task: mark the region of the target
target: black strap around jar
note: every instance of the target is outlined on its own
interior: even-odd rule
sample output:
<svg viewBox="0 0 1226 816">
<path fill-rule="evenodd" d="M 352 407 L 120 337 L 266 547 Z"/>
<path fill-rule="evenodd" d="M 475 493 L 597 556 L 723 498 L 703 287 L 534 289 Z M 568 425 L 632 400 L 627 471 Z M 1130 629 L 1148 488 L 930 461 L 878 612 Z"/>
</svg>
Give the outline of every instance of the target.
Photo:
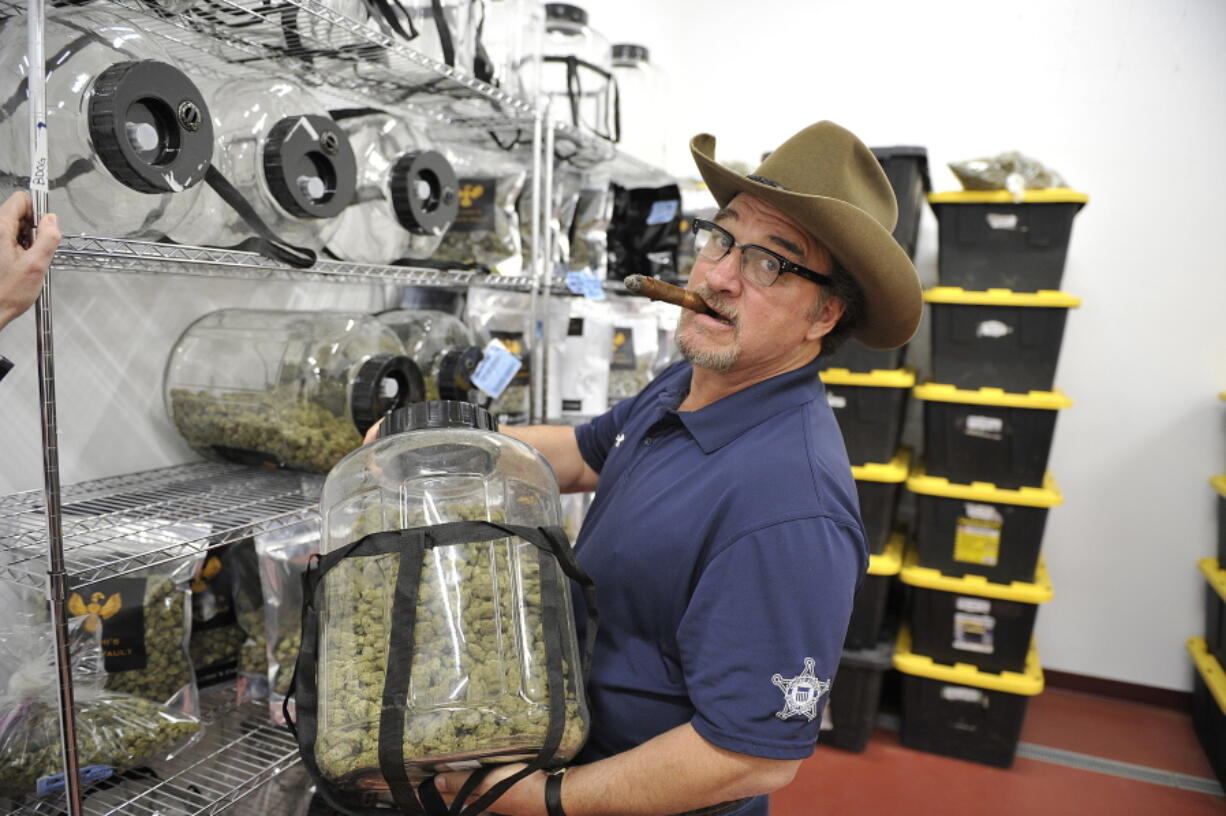
<svg viewBox="0 0 1226 816">
<path fill-rule="evenodd" d="M 314 265 L 317 257 L 313 250 L 288 243 L 279 237 L 271 230 L 244 196 L 214 166 L 210 166 L 204 180 L 216 194 L 239 215 L 256 235 L 226 249 L 240 251 L 255 252 L 269 259 L 299 268 L 308 268 Z"/>
<path fill-rule="evenodd" d="M 316 605 L 320 583 L 329 571 L 346 558 L 398 554 L 399 566 L 391 614 L 391 625 L 380 720 L 378 753 L 381 772 L 388 783 L 398 811 L 415 816 L 478 816 L 521 779 L 552 764 L 564 732 L 566 691 L 563 686 L 562 599 L 558 569 L 580 585 L 589 619 L 581 655 L 581 673 L 570 672 L 568 692 L 577 700 L 583 693 L 590 669 L 598 622 L 593 581 L 579 567 L 564 532 L 558 527 L 533 527 L 477 521 L 467 521 L 372 534 L 337 550 L 315 558 L 303 577 L 302 640 L 291 683 L 297 721 L 290 716 L 290 695 L 283 702 L 286 724 L 298 743 L 302 759 L 318 790 L 334 807 L 352 816 L 386 816 L 393 809 L 363 804 L 361 795 L 342 790 L 322 776 L 314 752 L 317 735 L 318 697 L 319 609 Z M 541 579 L 541 610 L 549 693 L 549 719 L 543 746 L 525 768 L 498 783 L 466 807 L 465 803 L 487 769 L 476 771 L 448 809 L 429 779 L 415 793 L 407 776 L 403 752 L 404 707 L 410 682 L 420 575 L 427 549 L 457 544 L 485 542 L 510 536 L 529 542 L 537 548 Z"/>
</svg>

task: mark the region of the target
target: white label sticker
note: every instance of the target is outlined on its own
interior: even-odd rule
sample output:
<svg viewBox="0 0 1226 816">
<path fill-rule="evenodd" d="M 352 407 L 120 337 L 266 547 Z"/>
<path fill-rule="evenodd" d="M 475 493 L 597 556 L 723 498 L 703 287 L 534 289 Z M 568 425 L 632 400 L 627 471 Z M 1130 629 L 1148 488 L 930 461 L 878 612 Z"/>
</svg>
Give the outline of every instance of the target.
<svg viewBox="0 0 1226 816">
<path fill-rule="evenodd" d="M 567 272 L 566 283 L 569 290 L 573 293 L 595 300 L 605 300 L 605 294 L 602 282 L 595 274 L 587 270 Z"/>
<path fill-rule="evenodd" d="M 1018 228 L 1018 215 L 1013 213 L 994 213 L 988 212 L 986 216 L 987 223 L 991 229 L 1016 231 Z"/>
<path fill-rule="evenodd" d="M 1003 418 L 971 414 L 966 417 L 965 435 L 997 441 L 1001 440 L 1004 426 Z"/>
<path fill-rule="evenodd" d="M 846 407 L 847 401 L 845 397 L 829 392 L 827 392 L 827 400 L 829 405 L 835 409 L 841 409 Z"/>
<path fill-rule="evenodd" d="M 944 686 L 941 690 L 941 696 L 943 700 L 958 702 L 981 703 L 983 699 L 983 692 L 979 689 L 962 686 Z"/>
<path fill-rule="evenodd" d="M 680 206 L 680 201 L 674 199 L 654 202 L 645 222 L 647 226 L 653 225 L 667 224 L 674 219 Z"/>
<path fill-rule="evenodd" d="M 999 339 L 1007 336 L 1014 331 L 1012 327 L 998 320 L 987 320 L 978 324 L 975 335 L 979 338 L 985 338 Z"/>
<path fill-rule="evenodd" d="M 964 515 L 969 518 L 981 521 L 989 521 L 999 523 L 1003 523 L 1003 518 L 995 506 L 988 504 L 983 504 L 967 502 L 964 505 Z"/>
<path fill-rule="evenodd" d="M 484 393 L 495 399 L 500 396 L 523 365 L 522 359 L 510 352 L 498 339 L 492 339 L 485 348 L 483 358 L 471 377 L 472 383 Z"/>
<path fill-rule="evenodd" d="M 984 614 L 991 612 L 991 602 L 987 599 L 974 597 L 958 596 L 955 601 L 955 607 L 960 611 L 971 613 Z"/>
<path fill-rule="evenodd" d="M 992 615 L 969 614 L 962 612 L 956 612 L 953 621 L 953 634 L 952 647 L 959 650 L 985 654 L 994 654 L 994 629 L 995 619 Z"/>
</svg>

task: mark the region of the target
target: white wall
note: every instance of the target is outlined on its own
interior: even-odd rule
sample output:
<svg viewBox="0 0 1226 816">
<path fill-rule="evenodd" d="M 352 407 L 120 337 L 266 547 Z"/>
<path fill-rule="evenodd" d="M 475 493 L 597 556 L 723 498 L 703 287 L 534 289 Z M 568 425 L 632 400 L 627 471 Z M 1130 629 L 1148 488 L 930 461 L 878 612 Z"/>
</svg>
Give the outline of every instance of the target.
<svg viewBox="0 0 1226 816">
<path fill-rule="evenodd" d="M 1201 632 L 1202 585 L 1194 561 L 1214 551 L 1212 474 L 1225 471 L 1224 406 L 1215 397 L 1226 385 L 1226 336 L 1220 314 L 1226 297 L 1219 190 L 1226 176 L 1226 5 L 1216 0 L 999 4 L 976 2 L 878 2 L 585 0 L 593 21 L 615 40 L 643 42 L 672 76 L 674 114 L 665 124 L 675 147 L 703 129 L 720 135 L 719 157 L 751 162 L 800 127 L 826 117 L 848 126 L 871 145 L 927 145 L 938 190 L 956 186 L 944 162 L 1019 148 L 1053 165 L 1092 200 L 1076 221 L 1065 288 L 1086 301 L 1070 318 L 1058 383 L 1077 403 L 1060 418 L 1052 464 L 1067 503 L 1051 513 L 1045 547 L 1057 595 L 1039 614 L 1039 647 L 1046 667 L 1175 689 L 1191 688 L 1184 638 Z M 383 307 L 383 291 L 360 286 L 266 284 L 67 271 L 56 275 L 57 353 L 63 476 L 67 483 L 192 459 L 166 419 L 161 402 L 161 370 L 168 349 L 191 320 L 215 308 L 232 305 L 359 309 Z M 27 316 L 0 334 L 0 352 L 19 364 L 0 389 L 0 494 L 41 486 L 32 316 Z M 935 271 L 935 225 L 926 213 L 918 265 L 926 281 Z M 686 150 L 676 149 L 673 170 L 690 174 Z"/>
<path fill-rule="evenodd" d="M 1017 148 L 1053 166 L 1092 198 L 1075 223 L 1064 288 L 1085 301 L 1069 320 L 1057 383 L 1076 403 L 1060 417 L 1051 465 L 1067 501 L 1051 512 L 1044 548 L 1057 596 L 1039 614 L 1038 635 L 1043 664 L 1055 669 L 1175 689 L 1190 689 L 1191 670 L 1183 645 L 1185 637 L 1202 634 L 1203 583 L 1194 562 L 1214 552 L 1213 492 L 1206 478 L 1226 470 L 1225 407 L 1216 397 L 1226 386 L 1226 262 L 1223 258 L 1221 187 L 1226 176 L 1226 4 L 1212 0 L 1162 0 L 1001 3 L 891 0 L 640 2 L 633 0 L 584 0 L 594 23 L 617 40 L 641 41 L 672 77 L 674 115 L 665 125 L 675 146 L 704 129 L 719 136 L 718 157 L 749 162 L 806 124 L 826 117 L 850 128 L 871 145 L 913 144 L 927 146 L 936 189 L 957 188 L 944 163 Z M 925 280 L 934 275 L 936 233 L 931 213 L 925 213 L 918 266 Z M 674 151 L 673 172 L 694 174 L 686 151 Z"/>
</svg>

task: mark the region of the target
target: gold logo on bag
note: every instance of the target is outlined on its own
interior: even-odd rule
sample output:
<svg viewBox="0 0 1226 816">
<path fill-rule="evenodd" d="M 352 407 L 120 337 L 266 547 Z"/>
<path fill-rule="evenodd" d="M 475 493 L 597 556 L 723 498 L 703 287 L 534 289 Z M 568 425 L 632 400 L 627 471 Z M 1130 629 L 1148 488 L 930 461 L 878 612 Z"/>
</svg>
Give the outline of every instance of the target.
<svg viewBox="0 0 1226 816">
<path fill-rule="evenodd" d="M 472 206 L 475 201 L 483 197 L 485 190 L 483 185 L 477 184 L 465 183 L 459 191 L 460 206 L 467 208 Z"/>
<path fill-rule="evenodd" d="M 68 610 L 72 616 L 89 616 L 84 625 L 87 632 L 92 633 L 96 632 L 101 621 L 112 617 L 122 608 L 122 601 L 121 594 L 117 592 L 109 597 L 103 592 L 94 592 L 90 597 L 90 603 L 85 603 L 79 593 L 73 593 L 68 601 Z"/>
<path fill-rule="evenodd" d="M 207 586 L 206 581 L 213 578 L 221 571 L 222 567 L 220 560 L 217 556 L 210 556 L 206 561 L 199 575 L 193 580 L 191 589 L 195 592 L 201 593 L 207 590 Z"/>
</svg>

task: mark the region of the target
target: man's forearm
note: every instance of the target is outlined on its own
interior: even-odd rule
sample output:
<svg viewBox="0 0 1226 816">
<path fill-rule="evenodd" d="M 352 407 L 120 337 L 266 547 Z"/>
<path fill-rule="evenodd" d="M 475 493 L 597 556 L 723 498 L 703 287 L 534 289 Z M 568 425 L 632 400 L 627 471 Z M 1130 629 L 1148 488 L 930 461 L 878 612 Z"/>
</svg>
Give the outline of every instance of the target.
<svg viewBox="0 0 1226 816">
<path fill-rule="evenodd" d="M 631 750 L 588 765 L 577 766 L 567 772 L 562 785 L 562 803 L 568 816 L 666 816 L 737 799 L 769 793 L 790 783 L 801 761 L 766 759 L 733 752 L 714 746 L 687 724 L 666 732 Z"/>
<path fill-rule="evenodd" d="M 503 426 L 499 429 L 504 433 L 528 444 L 537 449 L 551 465 L 563 493 L 587 492 L 595 489 L 599 477 L 585 462 L 580 454 L 574 428 L 568 426 L 534 425 L 530 426 Z"/>
</svg>

